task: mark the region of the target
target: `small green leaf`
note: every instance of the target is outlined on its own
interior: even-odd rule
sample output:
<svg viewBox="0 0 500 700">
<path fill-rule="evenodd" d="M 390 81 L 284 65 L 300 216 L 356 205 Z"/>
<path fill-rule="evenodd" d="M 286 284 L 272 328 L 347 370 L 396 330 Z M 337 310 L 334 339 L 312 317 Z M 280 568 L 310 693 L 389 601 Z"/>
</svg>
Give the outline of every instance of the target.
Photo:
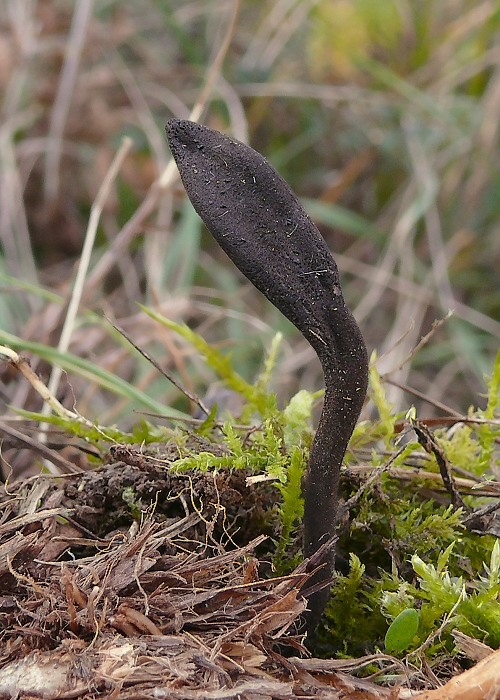
<svg viewBox="0 0 500 700">
<path fill-rule="evenodd" d="M 404 610 L 395 618 L 387 631 L 385 638 L 385 648 L 388 653 L 399 652 L 405 651 L 410 645 L 417 632 L 419 623 L 419 614 L 417 610 L 410 608 Z"/>
</svg>

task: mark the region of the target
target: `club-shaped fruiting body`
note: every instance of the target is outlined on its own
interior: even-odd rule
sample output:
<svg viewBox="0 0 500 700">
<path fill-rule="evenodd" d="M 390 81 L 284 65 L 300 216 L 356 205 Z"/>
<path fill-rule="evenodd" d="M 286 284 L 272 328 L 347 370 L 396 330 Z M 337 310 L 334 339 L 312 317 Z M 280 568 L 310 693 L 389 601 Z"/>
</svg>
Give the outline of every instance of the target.
<svg viewBox="0 0 500 700">
<path fill-rule="evenodd" d="M 342 461 L 366 394 L 368 366 L 367 352 L 360 329 L 345 303 L 341 290 L 337 266 L 323 238 L 287 184 L 264 157 L 248 146 L 216 131 L 190 121 L 171 119 L 166 128 L 169 143 L 187 193 L 195 209 L 213 236 L 239 269 L 301 332 L 317 353 L 323 369 L 326 387 L 323 410 L 311 449 L 305 483 L 304 526 L 304 554 L 307 558 L 334 535 L 338 505 L 339 474 Z M 328 589 L 324 588 L 309 598 L 309 628 L 313 627 L 321 615 L 328 597 Z M 332 547 L 328 560 L 314 582 L 329 579 L 334 569 L 334 551 Z"/>
</svg>

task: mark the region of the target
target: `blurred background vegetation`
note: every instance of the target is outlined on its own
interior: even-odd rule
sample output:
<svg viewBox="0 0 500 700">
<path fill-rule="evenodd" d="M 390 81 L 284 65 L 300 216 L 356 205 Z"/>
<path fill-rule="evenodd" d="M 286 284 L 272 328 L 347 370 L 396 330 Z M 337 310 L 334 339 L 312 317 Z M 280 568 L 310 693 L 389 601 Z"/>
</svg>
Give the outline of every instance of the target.
<svg viewBox="0 0 500 700">
<path fill-rule="evenodd" d="M 422 417 L 462 414 L 471 404 L 483 406 L 484 373 L 490 373 L 500 333 L 499 129 L 500 97 L 500 6 L 496 0 L 384 0 L 240 0 L 142 0 L 132 3 L 83 0 L 4 0 L 0 7 L 1 180 L 0 195 L 0 328 L 25 340 L 56 348 L 93 202 L 124 135 L 134 140 L 105 204 L 69 352 L 127 380 L 161 404 L 189 411 L 183 396 L 119 338 L 106 319 L 114 320 L 187 386 L 203 395 L 213 378 L 192 350 L 137 308 L 137 301 L 152 305 L 171 319 L 185 321 L 212 343 L 232 354 L 237 369 L 250 381 L 261 367 L 263 350 L 278 330 L 286 335 L 274 387 L 283 398 L 299 388 L 321 388 L 322 375 L 313 351 L 287 321 L 241 277 L 202 227 L 177 180 L 160 179 L 171 160 L 163 129 L 169 117 L 188 118 L 209 80 L 208 97 L 200 121 L 247 142 L 264 154 L 289 182 L 328 241 L 341 271 L 345 295 L 363 330 L 370 350 L 376 349 L 390 399 L 399 411 L 415 404 Z M 112 393 L 90 375 L 81 376 L 69 363 L 68 382 L 61 388 L 60 399 L 102 423 L 131 421 L 131 410 L 141 406 Z M 20 407 L 39 408 L 25 384 L 3 373 L 2 401 Z M 416 345 L 451 308 L 454 313 L 415 354 Z M 40 359 L 35 369 L 44 377 L 51 367 Z"/>
</svg>

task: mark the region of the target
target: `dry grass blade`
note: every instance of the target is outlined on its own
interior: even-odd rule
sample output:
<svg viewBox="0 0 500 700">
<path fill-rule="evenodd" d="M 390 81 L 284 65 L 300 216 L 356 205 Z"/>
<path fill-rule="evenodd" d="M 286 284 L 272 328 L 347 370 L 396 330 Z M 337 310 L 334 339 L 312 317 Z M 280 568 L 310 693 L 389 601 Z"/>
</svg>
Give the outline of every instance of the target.
<svg viewBox="0 0 500 700">
<path fill-rule="evenodd" d="M 39 454 L 44 460 L 48 461 L 60 470 L 60 473 L 74 473 L 79 470 L 74 464 L 38 440 L 31 438 L 20 431 L 0 420 L 0 433 L 11 438 L 13 442 L 31 449 L 34 454 Z"/>
<path fill-rule="evenodd" d="M 79 306 L 83 292 L 86 277 L 101 215 L 112 185 L 117 176 L 121 166 L 132 145 L 131 139 L 125 138 L 114 158 L 92 206 L 76 277 L 58 345 L 58 350 L 63 353 L 68 350 Z M 62 367 L 53 367 L 48 385 L 48 392 L 56 395 L 62 374 Z M 47 415 L 51 412 L 50 404 L 45 403 L 42 410 Z"/>
<path fill-rule="evenodd" d="M 172 374 L 161 367 L 157 361 L 153 358 L 143 349 L 139 346 L 129 337 L 125 331 L 116 324 L 112 324 L 115 329 L 151 364 L 157 369 L 160 374 L 164 376 L 182 393 L 193 403 L 199 407 L 204 415 L 209 416 L 210 410 L 198 396 L 186 388 L 179 382 L 175 378 Z"/>
<path fill-rule="evenodd" d="M 433 434 L 426 425 L 416 420 L 412 420 L 411 425 L 417 436 L 418 440 L 427 453 L 434 455 L 440 470 L 441 477 L 445 486 L 451 497 L 452 504 L 456 508 L 463 508 L 467 511 L 468 509 L 456 486 L 449 461 L 444 451 L 439 445 Z"/>
<path fill-rule="evenodd" d="M 175 164 L 173 158 L 159 179 L 154 182 L 140 206 L 120 232 L 87 279 L 86 288 L 88 294 L 96 285 L 97 287 L 113 265 L 115 258 L 121 254 L 133 238 L 142 228 L 146 219 L 154 210 L 164 190 L 171 186 L 176 176 Z M 217 74 L 229 47 L 234 30 L 239 4 L 238 0 L 234 0 L 231 14 L 226 35 L 219 52 L 211 68 L 208 72 L 204 88 L 189 118 L 194 120 L 198 119 L 205 106 Z"/>
</svg>

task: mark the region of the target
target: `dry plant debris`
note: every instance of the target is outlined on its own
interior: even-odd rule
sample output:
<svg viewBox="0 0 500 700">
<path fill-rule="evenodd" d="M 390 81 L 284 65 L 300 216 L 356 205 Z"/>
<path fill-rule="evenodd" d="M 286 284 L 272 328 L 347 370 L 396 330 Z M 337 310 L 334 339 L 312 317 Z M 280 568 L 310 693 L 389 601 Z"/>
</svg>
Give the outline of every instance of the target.
<svg viewBox="0 0 500 700">
<path fill-rule="evenodd" d="M 96 536 L 80 521 L 85 513 L 99 515 L 92 497 L 103 492 L 105 481 L 111 493 L 113 476 L 121 484 L 119 471 L 141 469 L 117 462 L 93 472 L 56 479 L 42 476 L 19 482 L 1 491 L 0 558 L 0 698 L 205 698 L 341 698 L 392 699 L 410 697 L 404 687 L 407 676 L 403 663 L 383 654 L 352 660 L 309 659 L 298 621 L 306 606 L 302 593 L 311 575 L 304 562 L 290 576 L 265 578 L 259 574 L 255 553 L 266 538 L 261 535 L 239 548 L 220 535 L 224 500 L 213 485 L 213 475 L 198 477 L 212 483 L 212 501 L 205 483 L 205 505 L 194 509 L 203 486 L 185 474 L 184 479 L 192 485 L 191 500 L 184 498 L 185 513 L 162 520 L 154 513 L 144 513 L 141 522 Z M 467 687 L 472 688 L 476 668 L 491 697 L 498 685 L 498 653 L 488 656 L 471 671 Z M 369 666 L 400 674 L 394 688 L 385 688 L 353 673 Z M 421 697 L 484 697 L 452 694 L 460 685 L 455 678 L 448 695 L 427 694 Z M 172 488 L 168 472 L 164 472 L 165 488 Z M 151 472 L 142 475 L 144 482 L 159 475 Z M 225 481 L 225 493 L 232 491 Z"/>
</svg>

